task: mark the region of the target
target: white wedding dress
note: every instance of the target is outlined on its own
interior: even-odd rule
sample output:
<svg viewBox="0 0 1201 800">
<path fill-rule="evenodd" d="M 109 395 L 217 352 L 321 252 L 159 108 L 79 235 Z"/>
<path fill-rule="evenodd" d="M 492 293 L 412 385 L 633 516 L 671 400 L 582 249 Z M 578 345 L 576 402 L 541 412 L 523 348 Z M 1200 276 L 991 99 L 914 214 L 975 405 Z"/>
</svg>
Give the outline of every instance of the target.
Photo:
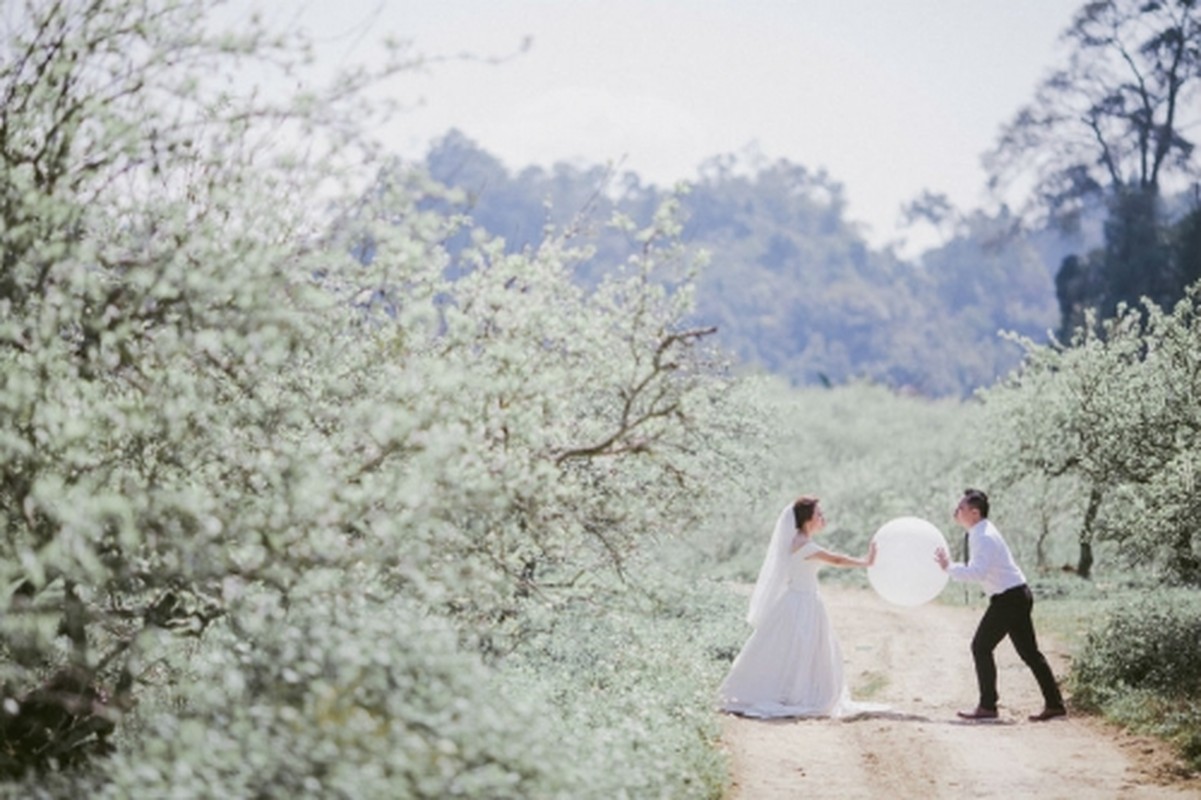
<svg viewBox="0 0 1201 800">
<path fill-rule="evenodd" d="M 752 717 L 844 717 L 885 710 L 886 706 L 852 702 L 844 678 L 842 654 L 818 589 L 818 574 L 823 562 L 805 558 L 822 548 L 810 541 L 788 557 L 779 577 L 780 587 L 760 615 L 754 631 L 741 650 L 720 689 L 721 710 Z"/>
</svg>

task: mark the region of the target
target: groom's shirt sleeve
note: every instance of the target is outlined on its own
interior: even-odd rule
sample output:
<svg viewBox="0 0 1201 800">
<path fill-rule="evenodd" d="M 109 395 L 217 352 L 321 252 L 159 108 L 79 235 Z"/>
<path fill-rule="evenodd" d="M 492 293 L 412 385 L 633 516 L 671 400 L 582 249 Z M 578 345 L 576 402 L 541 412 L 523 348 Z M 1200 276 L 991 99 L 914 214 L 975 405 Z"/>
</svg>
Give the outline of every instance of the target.
<svg viewBox="0 0 1201 800">
<path fill-rule="evenodd" d="M 953 563 L 947 568 L 948 575 L 954 580 L 966 582 L 981 582 L 986 578 L 997 556 L 994 545 L 987 537 L 981 536 L 971 537 L 970 544 L 970 559 L 967 564 Z"/>
</svg>

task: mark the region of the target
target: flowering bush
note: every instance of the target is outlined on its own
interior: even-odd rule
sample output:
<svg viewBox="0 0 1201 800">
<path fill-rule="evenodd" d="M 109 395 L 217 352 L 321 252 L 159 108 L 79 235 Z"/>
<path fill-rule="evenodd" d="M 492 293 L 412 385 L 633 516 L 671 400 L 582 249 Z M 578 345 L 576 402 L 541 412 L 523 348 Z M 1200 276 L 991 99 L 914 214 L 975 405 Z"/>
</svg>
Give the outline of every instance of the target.
<svg viewBox="0 0 1201 800">
<path fill-rule="evenodd" d="M 1201 704 L 1196 700 L 1201 693 L 1201 675 L 1196 668 L 1201 651 L 1201 602 L 1193 591 L 1162 588 L 1119 606 L 1091 629 L 1084 644 L 1073 662 L 1072 682 L 1074 703 L 1100 711 L 1138 730 L 1151 732 L 1175 742 L 1184 756 L 1195 765 L 1201 764 Z"/>
<path fill-rule="evenodd" d="M 0 777 L 30 796 L 169 794 L 383 797 L 670 796 L 720 793 L 711 726 L 691 674 L 669 678 L 689 634 L 635 602 L 616 615 L 598 605 L 638 591 L 658 540 L 685 533 L 746 487 L 758 430 L 754 397 L 730 383 L 689 318 L 694 257 L 677 245 L 672 204 L 643 225 L 613 220 L 630 241 L 630 258 L 594 291 L 582 292 L 569 280 L 584 245 L 553 231 L 539 248 L 514 257 L 480 234 L 453 271 L 440 242 L 470 222 L 428 211 L 421 201 L 442 191 L 417 175 L 374 165 L 375 146 L 357 134 L 359 71 L 283 102 L 262 98 L 236 80 L 249 67 L 302 71 L 304 51 L 253 26 L 234 35 L 215 30 L 202 0 L 24 5 L 2 44 L 0 127 L 13 134 L 0 151 L 0 517 Z M 580 686 L 605 687 L 603 707 L 584 707 Z"/>
</svg>

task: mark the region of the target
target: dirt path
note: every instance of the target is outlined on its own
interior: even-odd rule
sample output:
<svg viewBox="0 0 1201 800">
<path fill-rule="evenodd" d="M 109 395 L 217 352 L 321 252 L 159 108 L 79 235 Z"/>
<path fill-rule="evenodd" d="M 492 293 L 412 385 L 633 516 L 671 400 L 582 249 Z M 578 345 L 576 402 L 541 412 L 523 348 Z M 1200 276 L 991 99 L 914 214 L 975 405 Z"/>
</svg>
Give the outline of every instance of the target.
<svg viewBox="0 0 1201 800">
<path fill-rule="evenodd" d="M 729 800 L 771 800 L 775 798 L 1000 798 L 1201 798 L 1201 780 L 1170 780 L 1166 766 L 1171 760 L 1160 743 L 1121 734 L 1098 720 L 1078 715 L 1045 723 L 1029 723 L 1025 717 L 1042 706 L 1034 679 L 1006 641 L 997 650 L 1001 719 L 994 723 L 960 723 L 954 711 L 975 704 L 975 682 L 968 645 L 982 607 L 961 608 L 933 604 L 911 609 L 888 605 L 872 591 L 823 586 L 822 592 L 841 643 L 853 698 L 889 704 L 893 713 L 850 720 L 797 720 L 763 721 L 723 716 L 723 744 L 732 757 L 735 783 Z M 1039 642 L 1059 677 L 1066 671 L 1066 655 L 1045 639 Z"/>
</svg>

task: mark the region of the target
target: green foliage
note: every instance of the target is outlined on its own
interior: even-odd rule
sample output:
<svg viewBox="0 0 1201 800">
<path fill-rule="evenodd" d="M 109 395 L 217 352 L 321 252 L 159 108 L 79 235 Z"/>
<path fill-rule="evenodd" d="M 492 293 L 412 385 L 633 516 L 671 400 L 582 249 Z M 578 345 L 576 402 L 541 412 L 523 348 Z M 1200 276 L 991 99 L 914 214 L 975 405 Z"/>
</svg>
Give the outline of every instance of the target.
<svg viewBox="0 0 1201 800">
<path fill-rule="evenodd" d="M 1189 697 L 1201 694 L 1201 672 L 1196 668 L 1201 653 L 1201 598 L 1192 590 L 1160 590 L 1147 594 L 1112 611 L 1106 621 L 1091 632 L 1074 664 L 1074 679 L 1077 684 L 1075 697 L 1081 702 L 1096 706 L 1107 702 L 1114 694 L 1126 689 L 1136 688 L 1167 696 Z"/>
<path fill-rule="evenodd" d="M 1201 334 L 1197 311 L 1197 294 L 1195 289 L 1170 312 L 1149 304 L 1144 314 L 1129 309 L 1094 332 L 1092 324 L 1082 329 L 1070 348 L 1038 346 L 1026 340 L 1027 362 L 1007 383 L 982 394 L 989 412 L 983 463 L 992 463 L 999 483 L 1048 482 L 1058 487 L 1056 505 L 1070 495 L 1082 514 L 1078 537 L 1085 546 L 1095 538 L 1114 543 L 1125 564 L 1155 566 L 1170 580 L 1198 583 L 1201 546 L 1195 528 L 1198 437 L 1201 430 L 1195 399 L 1201 378 L 1197 355 Z M 1045 504 L 1041 513 L 1057 516 L 1060 512 Z"/>
<path fill-rule="evenodd" d="M 1181 286 L 1191 286 L 1201 280 L 1201 207 L 1194 207 L 1172 230 L 1173 255 L 1176 268 L 1175 277 Z"/>
<path fill-rule="evenodd" d="M 1113 317 L 1121 306 L 1137 306 L 1146 298 L 1160 307 L 1170 307 L 1187 295 L 1188 290 L 1201 276 L 1201 264 L 1196 247 L 1196 212 L 1181 215 L 1177 220 L 1155 191 L 1120 190 L 1108 200 L 1108 218 L 1104 226 L 1104 245 L 1082 257 L 1072 256 L 1064 260 L 1056 279 L 1056 290 L 1061 310 L 1060 341 L 1070 341 L 1075 329 L 1091 323 L 1085 316 L 1086 309 L 1094 309 L 1103 318 Z M 1193 205 L 1183 192 L 1176 202 Z"/>
<path fill-rule="evenodd" d="M 593 618 L 598 598 L 636 590 L 655 542 L 687 531 L 755 482 L 750 457 L 764 440 L 756 395 L 732 384 L 704 341 L 710 330 L 688 326 L 696 264 L 679 243 L 678 202 L 668 197 L 644 227 L 614 222 L 634 246 L 601 284 L 585 292 L 571 278 L 589 251 L 569 228 L 518 255 L 476 232 L 455 273 L 443 243 L 465 223 L 436 209 L 449 193 L 419 174 L 370 160 L 376 148 L 355 129 L 358 90 L 373 77 L 357 71 L 290 98 L 229 89 L 257 68 L 303 77 L 304 45 L 250 26 L 235 37 L 213 29 L 206 1 L 27 4 L 2 45 L 0 128 L 16 137 L 0 149 L 0 253 L 0 528 L 0 775 L 28 794 L 115 796 L 192 786 L 232 796 L 284 793 L 343 797 L 540 796 L 671 796 L 718 793 L 719 771 L 694 687 L 704 676 L 670 676 L 687 634 L 640 632 L 603 713 L 577 709 L 583 695 L 554 693 L 568 675 L 596 685 L 605 663 L 585 655 L 622 640 L 616 627 L 559 624 Z"/>
<path fill-rule="evenodd" d="M 461 650 L 452 627 L 353 572 L 307 578 L 326 585 L 285 610 L 274 597 L 246 597 L 258 607 L 254 615 L 229 615 L 235 625 L 219 625 L 183 663 L 171 665 L 179 672 L 176 701 L 138 710 L 136 729 L 104 766 L 104 796 L 188 794 L 235 796 L 437 797 L 460 796 L 520 797 L 561 794 L 550 733 L 528 695 L 507 695 L 475 655 Z"/>
<path fill-rule="evenodd" d="M 1072 683 L 1074 703 L 1100 711 L 1137 730 L 1152 733 L 1173 742 L 1194 766 L 1201 766 L 1201 672 L 1197 666 L 1201 656 L 1201 599 L 1195 591 L 1161 589 L 1144 595 L 1114 610 L 1091 630 L 1083 646 L 1073 661 Z"/>
<path fill-rule="evenodd" d="M 1185 284 L 1180 283 L 1174 274 L 1170 251 L 1164 234 L 1167 224 L 1158 192 L 1119 190 L 1109 202 L 1110 210 L 1105 229 L 1105 247 L 1100 257 L 1100 284 L 1103 294 L 1097 305 L 1102 316 L 1111 317 L 1121 304 L 1136 305 L 1145 297 L 1161 306 L 1169 306 L 1182 297 Z"/>
<path fill-rule="evenodd" d="M 741 621 L 734 597 L 726 588 L 685 573 L 664 576 L 658 569 L 646 574 L 656 588 L 648 594 L 615 595 L 564 610 L 536 646 L 525 651 L 537 653 L 537 663 L 523 655 L 512 660 L 503 673 L 517 672 L 545 688 L 552 707 L 562 714 L 558 735 L 563 759 L 574 765 L 575 782 L 568 796 L 600 797 L 722 797 L 727 779 L 727 765 L 717 747 L 719 717 L 714 714 L 714 691 L 729 664 L 720 648 L 723 621 Z"/>
</svg>

